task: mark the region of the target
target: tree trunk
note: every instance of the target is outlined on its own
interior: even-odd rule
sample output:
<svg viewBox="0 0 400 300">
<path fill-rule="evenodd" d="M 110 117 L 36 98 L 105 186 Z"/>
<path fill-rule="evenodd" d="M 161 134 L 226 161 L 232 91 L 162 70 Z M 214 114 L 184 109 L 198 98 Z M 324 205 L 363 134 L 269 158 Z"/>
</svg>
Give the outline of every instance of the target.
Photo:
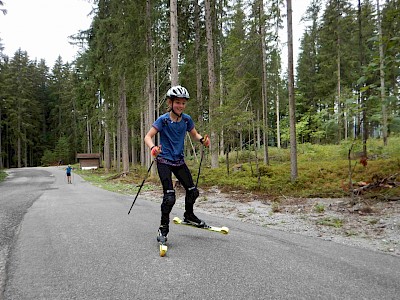
<svg viewBox="0 0 400 300">
<path fill-rule="evenodd" d="M 382 32 L 381 17 L 379 0 L 377 0 L 378 27 L 379 35 L 379 46 L 380 68 L 380 85 L 381 83 L 380 92 L 381 101 L 382 117 L 382 130 L 383 140 L 384 146 L 387 146 L 388 132 L 387 127 L 388 129 L 388 119 L 386 107 L 385 84 L 384 58 L 383 45 Z"/>
<path fill-rule="evenodd" d="M 147 122 L 146 128 L 150 128 L 155 120 L 155 105 L 154 100 L 155 102 L 153 91 L 154 84 L 153 81 L 153 75 L 152 70 L 154 70 L 150 67 L 149 67 L 146 86 L 148 103 L 147 112 L 147 119 L 146 124 Z M 146 158 L 146 166 L 149 166 L 151 163 L 151 155 L 150 151 L 147 151 Z M 150 174 L 154 175 L 156 171 L 155 165 L 153 165 L 153 167 Z M 156 144 L 154 137 L 152 141 Z M 143 136 L 142 141 L 144 137 L 145 136 Z"/>
<path fill-rule="evenodd" d="M 340 25 L 340 18 L 338 18 L 337 21 L 337 28 L 335 31 L 337 35 L 336 37 L 336 41 L 337 57 L 336 56 L 337 82 L 336 84 L 337 88 L 337 116 L 338 114 L 337 123 L 337 143 L 339 144 L 342 138 L 341 136 L 342 128 L 342 117 L 341 96 L 341 66 L 340 68 L 341 60 L 341 46 Z M 340 5 L 338 4 L 336 0 L 336 6 Z M 339 12 L 340 7 L 337 7 L 337 8 Z"/>
<path fill-rule="evenodd" d="M 258 190 L 261 188 L 261 179 L 259 166 L 258 155 L 258 148 L 255 141 L 256 132 L 255 131 L 255 125 L 253 120 L 252 124 L 253 136 L 254 140 L 253 147 L 255 155 L 256 169 L 257 174 L 257 178 L 258 186 L 257 184 Z M 257 112 L 258 117 L 259 116 L 259 112 Z M 259 125 L 256 126 L 259 127 Z"/>
<path fill-rule="evenodd" d="M 199 116 L 198 120 L 200 129 L 204 129 L 203 124 L 203 117 L 204 109 L 203 105 L 202 86 L 201 57 L 200 49 L 201 45 L 200 10 L 199 3 L 198 5 L 198 0 L 196 0 L 194 4 L 195 6 L 194 10 L 195 16 L 194 27 L 195 25 L 195 48 L 196 70 L 196 97 L 199 109 Z"/>
<path fill-rule="evenodd" d="M 279 113 L 280 109 L 279 110 L 280 105 L 279 88 L 279 82 L 278 80 L 276 86 L 277 84 L 276 90 L 277 88 L 276 97 L 276 127 L 277 133 L 276 131 L 277 139 L 277 147 L 280 148 L 281 148 L 280 130 L 280 117 Z M 276 76 L 279 78 L 279 75 Z"/>
<path fill-rule="evenodd" d="M 127 113 L 126 96 L 125 79 L 125 75 L 123 75 L 120 82 L 120 108 L 119 108 L 121 116 L 121 139 L 122 161 L 123 173 L 128 175 L 129 171 L 129 137 L 128 130 Z"/>
<path fill-rule="evenodd" d="M 22 167 L 21 158 L 22 154 L 21 137 L 21 115 L 21 108 L 20 101 L 18 101 L 18 107 L 17 114 L 18 112 L 17 119 L 17 159 L 17 167 L 20 168 Z"/>
<path fill-rule="evenodd" d="M 220 35 L 219 39 L 218 40 L 218 50 L 219 48 L 218 55 L 219 77 L 219 105 L 222 106 L 223 104 L 223 98 L 224 88 L 222 65 L 222 44 L 221 42 L 223 33 L 223 2 L 224 1 L 220 0 L 218 6 L 219 4 L 219 23 L 218 21 L 219 26 L 218 35 Z M 219 152 L 222 157 L 224 154 L 225 149 L 224 134 L 224 127 L 222 127 L 220 131 L 219 138 Z"/>
<path fill-rule="evenodd" d="M 338 31 L 337 44 L 337 97 L 338 117 L 338 144 L 339 144 L 341 140 L 341 134 L 342 126 L 341 120 L 342 122 L 342 117 L 341 98 L 341 69 L 340 65 L 341 61 L 340 40 L 339 32 Z"/>
<path fill-rule="evenodd" d="M 116 145 L 116 163 L 117 173 L 120 173 L 121 171 L 121 114 L 118 108 L 117 128 Z"/>
<path fill-rule="evenodd" d="M 103 149 L 104 155 L 104 164 L 105 172 L 108 173 L 111 167 L 110 139 L 110 134 L 108 126 L 108 120 L 106 120 L 104 128 L 104 135 L 105 133 L 104 142 L 104 151 Z M 104 112 L 107 117 L 108 114 L 108 102 L 104 102 Z"/>
<path fill-rule="evenodd" d="M 243 132 L 241 129 L 239 132 L 239 143 L 240 143 L 238 148 L 240 152 L 241 151 L 243 150 Z"/>
<path fill-rule="evenodd" d="M 19 136 L 17 139 L 17 167 L 20 168 L 22 167 L 21 158 L 22 147 L 21 144 L 21 139 Z"/>
<path fill-rule="evenodd" d="M 295 104 L 294 87 L 294 82 L 293 59 L 293 44 L 292 21 L 292 5 L 291 0 L 287 0 L 287 19 L 288 41 L 288 74 L 289 106 L 290 130 L 290 148 L 291 170 L 291 181 L 294 182 L 297 178 L 298 174 L 297 165 L 297 152 L 296 129 Z"/>
<path fill-rule="evenodd" d="M 262 106 L 263 128 L 263 147 L 264 152 L 263 159 L 265 164 L 269 164 L 268 149 L 268 122 L 267 89 L 267 81 L 266 58 L 266 54 L 265 31 L 265 21 L 264 8 L 264 4 L 263 0 L 260 0 L 259 15 L 260 20 L 259 27 L 260 37 L 262 60 L 261 65 L 262 63 Z"/>
<path fill-rule="evenodd" d="M 23 149 L 24 153 L 23 162 L 24 167 L 28 167 L 28 145 L 26 139 L 27 141 L 26 136 L 26 129 L 24 129 L 24 145 Z"/>
<path fill-rule="evenodd" d="M 280 127 L 280 76 L 279 72 L 276 72 L 275 77 L 276 75 L 276 101 L 275 105 L 276 109 L 276 130 L 277 144 L 277 148 L 281 148 Z M 276 49 L 279 49 L 279 19 L 277 16 L 277 21 L 275 25 L 275 31 L 276 45 Z"/>
<path fill-rule="evenodd" d="M 154 79 L 153 53 L 152 49 L 153 39 L 151 28 L 151 5 L 150 0 L 148 0 L 146 12 L 148 25 L 147 28 L 147 44 L 148 62 L 146 90 L 148 103 L 148 111 L 146 128 L 150 128 L 155 120 L 155 101 L 154 92 L 155 88 Z M 178 61 L 177 52 L 178 54 L 177 35 L 178 30 L 177 27 L 177 0 L 171 0 L 171 65 L 173 66 L 172 71 L 172 83 L 173 85 L 177 84 L 178 78 L 178 71 L 177 67 Z M 148 150 L 146 157 L 146 166 L 149 166 L 151 163 L 151 155 Z M 156 171 L 156 167 L 154 164 L 150 174 L 154 175 Z M 144 136 L 140 139 L 143 140 Z M 174 26 L 176 28 L 173 30 Z"/>
<path fill-rule="evenodd" d="M 218 168 L 218 136 L 217 129 L 213 126 L 215 122 L 214 118 L 216 117 L 216 110 L 218 107 L 218 100 L 216 96 L 216 78 L 215 69 L 214 48 L 213 33 L 212 26 L 213 28 L 211 5 L 212 0 L 205 0 L 205 6 L 206 28 L 207 46 L 208 68 L 208 74 L 209 96 L 209 117 L 210 127 L 211 145 L 210 149 L 211 155 L 211 168 Z"/>
<path fill-rule="evenodd" d="M 261 148 L 261 130 L 260 126 L 261 122 L 260 117 L 260 110 L 258 107 L 256 110 L 257 119 L 256 128 L 256 136 L 257 146 L 257 150 L 260 150 Z M 263 139 L 264 137 L 264 132 L 263 134 Z"/>
<path fill-rule="evenodd" d="M 114 130 L 113 132 L 113 167 L 116 168 L 117 168 L 117 134 Z M 117 131 L 118 129 L 118 124 L 117 126 Z M 117 171 L 118 173 L 118 170 Z"/>
<path fill-rule="evenodd" d="M 146 154 L 145 147 L 146 149 L 144 142 L 142 142 L 144 138 L 145 134 L 145 128 L 146 124 L 145 123 L 146 118 L 146 114 L 147 113 L 143 112 L 141 113 L 140 114 L 140 135 L 141 139 L 140 148 L 140 157 L 141 165 L 143 166 L 147 166 L 146 161 Z"/>
<path fill-rule="evenodd" d="M 360 88 L 359 93 L 359 102 L 361 106 L 361 111 L 362 118 L 358 121 L 359 125 L 359 131 L 362 135 L 363 153 L 363 157 L 367 157 L 367 144 L 368 134 L 367 113 L 367 109 L 366 105 L 367 99 L 363 95 Z M 361 4 L 361 0 L 358 0 L 358 18 L 359 40 L 359 48 L 360 70 L 360 74 L 362 74 L 362 69 L 365 64 L 365 57 L 363 45 L 362 27 Z M 360 129 L 362 124 L 362 130 Z"/>
<path fill-rule="evenodd" d="M 137 158 L 137 152 L 136 145 L 135 141 L 136 133 L 134 126 L 132 124 L 131 131 L 131 161 L 132 165 L 136 165 L 138 161 Z"/>
<path fill-rule="evenodd" d="M 5 150 L 3 153 L 2 143 L 2 128 L 4 127 L 0 126 L 0 169 L 3 169 L 4 167 L 3 158 L 3 154 L 4 152 L 5 154 Z M 0 124 L 2 124 L 2 116 L 1 118 L 2 114 L 1 107 L 0 108 Z"/>
<path fill-rule="evenodd" d="M 89 120 L 89 116 L 87 115 L 86 115 L 86 128 L 87 144 L 87 153 L 92 153 L 91 150 L 91 133 Z"/>
<path fill-rule="evenodd" d="M 178 25 L 177 4 L 177 0 L 170 0 L 170 36 L 171 58 L 171 82 L 172 86 L 178 85 L 179 83 L 178 57 Z"/>
</svg>

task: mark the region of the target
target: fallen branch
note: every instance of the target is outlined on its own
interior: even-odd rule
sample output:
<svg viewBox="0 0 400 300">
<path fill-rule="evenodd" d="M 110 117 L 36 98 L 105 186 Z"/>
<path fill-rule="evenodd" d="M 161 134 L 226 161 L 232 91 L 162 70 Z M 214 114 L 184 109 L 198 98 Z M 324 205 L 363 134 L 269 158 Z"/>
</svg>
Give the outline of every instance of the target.
<svg viewBox="0 0 400 300">
<path fill-rule="evenodd" d="M 400 182 L 396 181 L 396 178 L 398 174 L 397 173 L 382 179 L 375 178 L 377 179 L 373 182 L 369 183 L 365 182 L 359 182 L 357 183 L 359 187 L 354 189 L 353 190 L 353 194 L 358 195 L 362 194 L 363 192 L 376 189 L 389 188 L 394 188 L 400 186 Z"/>
</svg>

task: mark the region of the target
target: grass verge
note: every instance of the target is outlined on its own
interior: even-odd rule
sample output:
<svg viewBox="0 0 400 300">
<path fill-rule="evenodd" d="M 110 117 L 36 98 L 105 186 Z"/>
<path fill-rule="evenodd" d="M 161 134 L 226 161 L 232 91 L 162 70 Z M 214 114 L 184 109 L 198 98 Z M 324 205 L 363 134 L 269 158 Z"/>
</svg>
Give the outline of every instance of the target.
<svg viewBox="0 0 400 300">
<path fill-rule="evenodd" d="M 344 142 L 339 145 L 320 145 L 302 144 L 298 145 L 298 178 L 291 182 L 290 149 L 269 148 L 270 163 L 267 165 L 260 162 L 261 153 L 256 154 L 259 160 L 257 164 L 254 151 L 230 152 L 228 165 L 225 157 L 220 157 L 219 168 L 210 168 L 210 156 L 206 154 L 203 161 L 199 183 L 199 187 L 206 188 L 216 186 L 223 191 L 240 191 L 246 193 L 256 193 L 265 195 L 271 200 L 277 199 L 283 196 L 301 198 L 334 198 L 347 197 L 351 195 L 351 189 L 358 187 L 358 182 L 369 183 L 381 180 L 395 174 L 399 177 L 400 163 L 400 138 L 390 138 L 388 146 L 384 147 L 381 140 L 368 140 L 368 160 L 366 166 L 362 165 L 356 155 L 363 146 L 359 144 L 350 145 L 353 142 Z M 121 176 L 115 172 L 105 174 L 103 169 L 92 171 L 78 171 L 82 176 L 105 189 L 124 193 L 135 194 L 147 172 L 146 168 L 135 166 L 127 176 Z M 400 185 L 390 187 L 382 186 L 362 194 L 359 196 L 380 200 L 385 200 L 393 198 L 400 198 Z M 158 176 L 154 174 L 146 180 L 143 190 L 150 190 L 159 186 Z M 189 156 L 186 161 L 193 174 L 194 182 L 197 177 L 199 161 Z M 349 161 L 348 156 L 351 146 L 353 159 Z"/>
</svg>

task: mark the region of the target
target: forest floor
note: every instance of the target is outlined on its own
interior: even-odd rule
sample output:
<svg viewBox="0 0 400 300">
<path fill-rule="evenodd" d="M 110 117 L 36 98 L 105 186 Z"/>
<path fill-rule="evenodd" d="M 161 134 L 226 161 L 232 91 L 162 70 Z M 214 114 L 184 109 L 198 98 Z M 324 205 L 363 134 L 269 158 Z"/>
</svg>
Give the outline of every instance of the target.
<svg viewBox="0 0 400 300">
<path fill-rule="evenodd" d="M 200 195 L 195 205 L 195 211 L 256 224 L 260 226 L 318 238 L 330 241 L 364 248 L 400 256 L 400 200 L 380 202 L 376 201 L 357 200 L 349 198 L 315 198 L 311 199 L 283 197 L 277 201 L 271 202 L 266 196 L 240 191 L 232 191 L 223 194 L 216 186 L 206 190 L 200 190 Z M 142 193 L 158 201 L 162 199 L 161 188 L 154 191 L 147 191 Z M 177 188 L 177 206 L 184 208 L 184 192 L 183 188 Z"/>
</svg>

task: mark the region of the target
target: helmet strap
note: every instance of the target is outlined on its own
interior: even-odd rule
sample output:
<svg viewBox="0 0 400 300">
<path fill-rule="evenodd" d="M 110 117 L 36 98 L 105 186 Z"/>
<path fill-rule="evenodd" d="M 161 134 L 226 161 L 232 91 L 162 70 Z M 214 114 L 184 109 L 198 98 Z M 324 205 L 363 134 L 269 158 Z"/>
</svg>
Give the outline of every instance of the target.
<svg viewBox="0 0 400 300">
<path fill-rule="evenodd" d="M 175 100 L 171 99 L 172 104 L 171 107 L 171 112 L 178 117 L 178 118 L 182 116 L 182 114 L 179 114 L 175 112 L 173 106 L 174 101 Z"/>
<path fill-rule="evenodd" d="M 174 111 L 173 107 L 171 110 L 172 113 L 178 117 L 178 118 L 182 116 L 182 114 L 178 114 Z"/>
</svg>

